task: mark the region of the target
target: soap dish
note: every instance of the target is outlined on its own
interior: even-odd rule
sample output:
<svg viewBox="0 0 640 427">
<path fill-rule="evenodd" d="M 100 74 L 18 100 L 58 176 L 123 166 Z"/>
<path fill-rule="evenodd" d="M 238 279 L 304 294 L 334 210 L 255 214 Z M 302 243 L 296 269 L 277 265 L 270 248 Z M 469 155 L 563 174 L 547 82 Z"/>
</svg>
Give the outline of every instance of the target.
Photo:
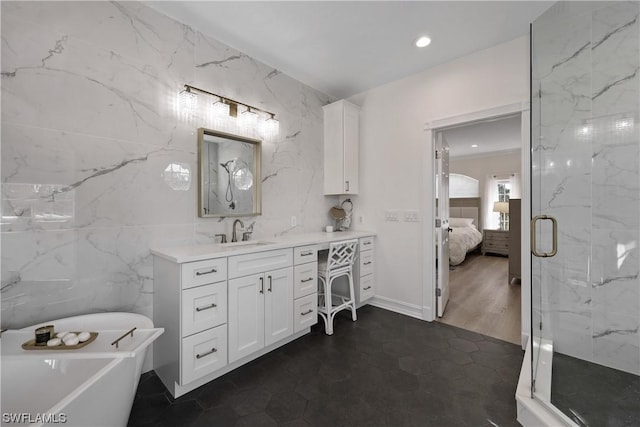
<svg viewBox="0 0 640 427">
<path fill-rule="evenodd" d="M 51 347 L 46 345 L 35 345 L 35 338 L 27 341 L 20 346 L 25 350 L 74 350 L 79 349 L 84 347 L 95 340 L 98 336 L 98 332 L 90 332 L 90 337 L 87 341 L 73 345 L 65 345 L 63 344 L 56 346 Z M 81 332 L 76 332 L 74 333 L 78 334 Z"/>
</svg>

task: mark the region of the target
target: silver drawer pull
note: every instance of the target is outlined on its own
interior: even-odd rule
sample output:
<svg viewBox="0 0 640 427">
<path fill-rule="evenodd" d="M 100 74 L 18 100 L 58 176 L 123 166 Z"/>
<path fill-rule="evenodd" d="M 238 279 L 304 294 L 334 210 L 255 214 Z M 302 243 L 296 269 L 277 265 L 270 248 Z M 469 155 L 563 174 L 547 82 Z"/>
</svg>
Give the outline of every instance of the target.
<svg viewBox="0 0 640 427">
<path fill-rule="evenodd" d="M 200 272 L 201 271 L 196 272 L 196 276 L 199 276 L 209 274 L 215 273 L 218 271 L 214 268 L 213 267 L 210 271 Z"/>
<path fill-rule="evenodd" d="M 308 252 L 304 253 L 301 253 L 301 256 L 308 256 L 313 255 L 313 252 Z"/>
<path fill-rule="evenodd" d="M 369 286 L 362 289 L 365 290 L 365 291 L 371 289 L 372 287 L 373 286 Z"/>
<path fill-rule="evenodd" d="M 308 311 L 300 313 L 300 315 L 303 315 L 301 316 L 307 315 L 313 313 L 313 311 L 314 310 L 310 309 Z"/>
<path fill-rule="evenodd" d="M 217 352 L 217 350 L 216 348 L 212 348 L 210 351 L 202 354 L 197 354 L 196 357 L 198 359 L 200 359 L 209 355 Z"/>
<path fill-rule="evenodd" d="M 364 265 L 368 265 L 372 263 L 373 262 L 368 261 L 370 262 L 364 262 Z"/>
<path fill-rule="evenodd" d="M 313 279 L 313 277 L 310 277 L 306 279 L 302 279 L 301 281 L 302 283 L 312 281 Z"/>
<path fill-rule="evenodd" d="M 214 303 L 211 304 L 206 306 L 197 307 L 196 310 L 198 312 L 206 310 L 217 307 L 218 306 Z"/>
<path fill-rule="evenodd" d="M 371 243 L 372 242 L 367 242 L 369 241 L 362 243 L 362 245 L 370 245 Z"/>
</svg>

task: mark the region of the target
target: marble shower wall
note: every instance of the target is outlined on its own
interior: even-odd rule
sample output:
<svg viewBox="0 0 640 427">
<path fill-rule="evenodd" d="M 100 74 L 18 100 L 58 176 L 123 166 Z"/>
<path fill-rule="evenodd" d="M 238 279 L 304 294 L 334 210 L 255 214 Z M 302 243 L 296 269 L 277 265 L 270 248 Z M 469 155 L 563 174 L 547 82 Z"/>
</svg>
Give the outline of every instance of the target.
<svg viewBox="0 0 640 427">
<path fill-rule="evenodd" d="M 533 120 L 532 156 L 533 212 L 555 216 L 559 225 L 559 250 L 555 258 L 533 258 L 533 312 L 542 323 L 542 336 L 553 341 L 555 351 L 640 375 L 640 120 L 640 26 L 638 20 L 640 6 L 639 2 L 562 2 L 557 4 L 534 23 L 532 48 Z M 543 227 L 539 235 L 541 247 L 550 246 L 550 232 Z"/>
<path fill-rule="evenodd" d="M 263 215 L 255 217 L 254 238 L 271 237 L 285 233 L 317 231 L 329 223 L 328 210 L 338 200 L 322 196 L 322 107 L 333 99 L 138 2 L 1 2 L 2 12 L 2 170 L 2 328 L 13 328 L 59 317 L 91 312 L 122 310 L 152 315 L 153 271 L 149 247 L 212 242 L 214 233 L 231 232 L 231 220 L 197 218 L 197 127 L 211 125 L 199 119 L 185 120 L 176 109 L 177 94 L 186 83 L 275 112 L 281 123 L 279 136 L 263 142 Z M 297 216 L 298 227 L 290 229 L 290 216 Z"/>
</svg>

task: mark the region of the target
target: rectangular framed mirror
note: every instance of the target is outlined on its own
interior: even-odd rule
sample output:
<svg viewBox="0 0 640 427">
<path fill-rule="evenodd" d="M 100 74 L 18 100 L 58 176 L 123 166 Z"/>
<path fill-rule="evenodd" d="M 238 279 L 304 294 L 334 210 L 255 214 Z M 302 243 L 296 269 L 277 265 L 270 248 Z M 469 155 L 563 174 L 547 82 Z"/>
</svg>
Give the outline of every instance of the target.
<svg viewBox="0 0 640 427">
<path fill-rule="evenodd" d="M 261 140 L 253 139 L 202 128 L 198 128 L 198 185 L 199 189 L 198 212 L 199 217 L 228 217 L 253 216 L 261 214 Z"/>
</svg>

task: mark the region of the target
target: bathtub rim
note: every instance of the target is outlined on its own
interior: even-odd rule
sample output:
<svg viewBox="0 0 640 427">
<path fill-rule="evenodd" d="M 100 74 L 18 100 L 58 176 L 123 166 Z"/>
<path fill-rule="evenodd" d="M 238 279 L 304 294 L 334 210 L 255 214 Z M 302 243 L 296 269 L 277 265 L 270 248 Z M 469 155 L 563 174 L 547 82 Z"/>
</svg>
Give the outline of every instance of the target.
<svg viewBox="0 0 640 427">
<path fill-rule="evenodd" d="M 97 320 L 101 318 L 108 320 L 112 317 L 121 319 L 127 317 L 144 322 L 145 326 L 138 326 L 139 329 L 149 329 L 154 328 L 153 320 L 145 315 L 137 313 L 117 311 L 119 312 L 103 312 L 82 314 L 45 321 L 32 325 L 16 329 L 19 330 L 29 330 L 43 326 L 56 323 L 57 322 L 67 322 L 87 320 Z M 105 329 L 120 329 L 118 328 L 102 328 Z"/>
</svg>

